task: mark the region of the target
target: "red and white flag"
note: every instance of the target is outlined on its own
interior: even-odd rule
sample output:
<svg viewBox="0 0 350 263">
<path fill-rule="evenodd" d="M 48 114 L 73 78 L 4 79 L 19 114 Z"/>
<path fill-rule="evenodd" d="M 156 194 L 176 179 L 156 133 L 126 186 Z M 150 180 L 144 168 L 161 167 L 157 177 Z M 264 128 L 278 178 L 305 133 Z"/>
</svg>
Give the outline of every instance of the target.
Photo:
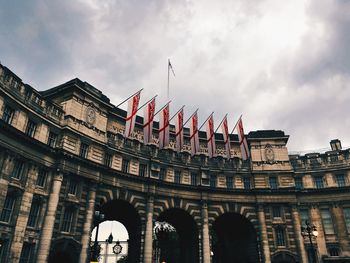
<svg viewBox="0 0 350 263">
<path fill-rule="evenodd" d="M 182 150 L 183 146 L 183 119 L 184 115 L 183 108 L 181 108 L 176 115 L 175 120 L 175 133 L 176 145 L 176 149 L 179 153 Z"/>
<path fill-rule="evenodd" d="M 215 143 L 214 126 L 213 114 L 211 114 L 211 115 L 208 119 L 206 123 L 207 144 L 208 146 L 208 156 L 211 158 L 215 156 L 216 148 Z"/>
<path fill-rule="evenodd" d="M 245 136 L 243 126 L 242 119 L 241 116 L 238 122 L 237 127 L 237 128 L 239 143 L 242 156 L 243 161 L 248 159 L 250 155 L 247 141 Z"/>
<path fill-rule="evenodd" d="M 191 119 L 190 134 L 191 152 L 191 154 L 192 156 L 199 152 L 199 143 L 198 124 L 198 118 L 197 111 L 192 115 Z"/>
<path fill-rule="evenodd" d="M 229 136 L 228 125 L 227 116 L 225 116 L 222 122 L 222 125 L 221 125 L 223 136 L 225 148 L 226 154 L 227 159 L 230 159 L 231 155 L 230 148 L 230 140 Z"/>
<path fill-rule="evenodd" d="M 153 122 L 155 110 L 155 97 L 152 99 L 151 99 L 149 103 L 145 106 L 144 113 L 143 131 L 144 135 L 144 143 L 146 144 L 150 142 L 152 137 Z"/>
<path fill-rule="evenodd" d="M 140 99 L 140 95 L 141 91 L 138 92 L 128 100 L 128 109 L 127 114 L 125 127 L 124 136 L 129 138 L 131 135 L 134 129 L 137 111 L 138 111 L 138 107 Z"/>
<path fill-rule="evenodd" d="M 163 149 L 163 148 L 168 146 L 169 144 L 169 102 L 161 111 L 159 116 L 159 149 Z"/>
</svg>

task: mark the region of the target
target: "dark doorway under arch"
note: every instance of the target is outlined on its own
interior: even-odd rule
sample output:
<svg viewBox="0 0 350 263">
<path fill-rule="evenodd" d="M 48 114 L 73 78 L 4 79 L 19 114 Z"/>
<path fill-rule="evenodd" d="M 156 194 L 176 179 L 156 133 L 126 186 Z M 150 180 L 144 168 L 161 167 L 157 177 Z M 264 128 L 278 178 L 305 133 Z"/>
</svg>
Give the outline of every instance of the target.
<svg viewBox="0 0 350 263">
<path fill-rule="evenodd" d="M 258 248 L 256 232 L 251 222 L 243 216 L 237 213 L 227 213 L 220 216 L 214 223 L 212 229 L 212 240 L 213 262 L 218 263 L 256 263 L 260 262 Z"/>
<path fill-rule="evenodd" d="M 55 240 L 52 244 L 52 248 L 50 253 L 48 262 L 51 263 L 62 263 L 60 262 L 69 263 L 75 263 L 79 261 L 79 257 L 81 248 L 79 243 L 76 241 L 70 238 L 62 238 Z"/>
<path fill-rule="evenodd" d="M 295 257 L 295 256 L 290 253 L 286 252 L 281 252 L 274 255 L 273 255 L 272 259 L 272 263 L 296 263 L 298 262 Z"/>
<path fill-rule="evenodd" d="M 101 210 L 105 215 L 105 220 L 114 220 L 118 221 L 124 225 L 128 232 L 129 237 L 128 248 L 128 257 L 127 263 L 140 263 L 141 243 L 141 220 L 139 215 L 136 209 L 129 203 L 125 201 L 121 200 L 113 200 L 106 203 L 102 206 Z M 118 239 L 118 236 L 113 238 Z"/>
<path fill-rule="evenodd" d="M 164 261 L 168 263 L 190 263 L 199 262 L 199 250 L 198 229 L 197 225 L 192 216 L 182 209 L 173 208 L 163 212 L 157 219 L 157 221 L 165 221 L 171 224 L 176 230 L 176 232 L 166 236 L 163 240 L 159 240 L 159 246 L 164 248 L 161 254 L 161 260 L 160 262 Z"/>
</svg>

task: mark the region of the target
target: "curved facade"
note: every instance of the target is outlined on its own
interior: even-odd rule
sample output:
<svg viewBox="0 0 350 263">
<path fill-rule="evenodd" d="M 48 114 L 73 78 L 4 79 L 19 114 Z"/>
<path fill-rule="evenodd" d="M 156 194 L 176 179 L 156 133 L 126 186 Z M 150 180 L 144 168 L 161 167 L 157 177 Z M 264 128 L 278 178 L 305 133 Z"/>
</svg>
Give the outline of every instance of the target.
<svg viewBox="0 0 350 263">
<path fill-rule="evenodd" d="M 107 97 L 86 82 L 75 79 L 51 89 L 39 92 L 28 85 L 7 68 L 1 65 L 0 70 L 0 212 L 0 262 L 87 262 L 89 257 L 89 247 L 95 207 L 99 206 L 106 216 L 105 220 L 118 220 L 127 228 L 129 235 L 129 249 L 128 262 L 153 262 L 155 243 L 152 236 L 153 221 L 167 221 L 175 227 L 177 235 L 168 254 L 163 256 L 166 262 L 243 262 L 247 263 L 266 262 L 312 262 L 312 249 L 308 239 L 303 239 L 300 230 L 306 219 L 314 224 L 319 234 L 314 241 L 318 262 L 350 262 L 350 196 L 349 192 L 350 166 L 350 149 L 342 150 L 339 141 L 332 141 L 332 150 L 321 154 L 289 155 L 286 147 L 288 138 L 283 131 L 267 130 L 250 132 L 247 136 L 251 154 L 251 160 L 241 161 L 237 135 L 231 137 L 232 159 L 224 159 L 224 148 L 221 134 L 216 134 L 217 158 L 207 158 L 205 134 L 200 133 L 201 154 L 191 157 L 189 150 L 188 131 L 185 130 L 185 145 L 181 154 L 173 150 L 174 127 L 171 127 L 171 147 L 160 151 L 157 146 L 157 123 L 154 124 L 154 136 L 152 144 L 142 144 L 142 117 L 137 117 L 135 131 L 131 139 L 124 139 L 123 134 L 126 113 L 112 105 Z"/>
</svg>

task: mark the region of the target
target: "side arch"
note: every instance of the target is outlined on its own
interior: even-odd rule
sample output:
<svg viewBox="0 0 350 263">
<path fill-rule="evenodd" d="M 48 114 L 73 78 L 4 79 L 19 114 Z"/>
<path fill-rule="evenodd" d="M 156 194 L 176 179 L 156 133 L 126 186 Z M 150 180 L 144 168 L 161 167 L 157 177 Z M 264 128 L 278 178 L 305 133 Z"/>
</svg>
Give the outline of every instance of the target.
<svg viewBox="0 0 350 263">
<path fill-rule="evenodd" d="M 62 262 L 69 263 L 74 263 L 79 261 L 79 257 L 81 249 L 81 244 L 73 238 L 69 238 L 63 237 L 64 238 L 59 238 L 53 241 L 51 245 L 51 248 L 49 257 L 48 262 L 51 263 L 58 263 Z"/>
<path fill-rule="evenodd" d="M 294 255 L 294 254 L 289 251 L 285 250 L 287 251 L 280 251 L 273 254 L 271 258 L 271 262 L 274 263 L 299 263 L 299 261 L 298 257 Z"/>
</svg>

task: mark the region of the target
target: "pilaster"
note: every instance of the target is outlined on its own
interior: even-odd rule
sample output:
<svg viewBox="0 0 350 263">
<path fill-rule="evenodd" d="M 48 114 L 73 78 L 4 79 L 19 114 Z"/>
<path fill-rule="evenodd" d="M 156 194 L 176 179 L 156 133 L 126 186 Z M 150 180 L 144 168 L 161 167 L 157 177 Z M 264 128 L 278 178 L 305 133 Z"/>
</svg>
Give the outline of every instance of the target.
<svg viewBox="0 0 350 263">
<path fill-rule="evenodd" d="M 300 255 L 300 262 L 303 263 L 308 263 L 307 256 L 303 239 L 301 235 L 301 225 L 299 213 L 296 206 L 293 206 L 292 209 L 292 214 L 293 224 L 295 236 L 296 243 L 299 255 Z"/>
<path fill-rule="evenodd" d="M 209 231 L 208 212 L 208 206 L 206 202 L 204 202 L 203 201 L 201 210 L 202 218 L 202 247 L 203 255 L 202 253 L 203 261 L 201 262 L 206 263 L 210 263 L 210 250 Z"/>
<path fill-rule="evenodd" d="M 152 195 L 148 197 L 147 204 L 146 227 L 145 230 L 144 253 L 144 263 L 152 263 L 152 259 L 153 239 L 153 214 L 154 202 L 154 198 Z"/>
<path fill-rule="evenodd" d="M 311 221 L 310 223 L 315 225 L 317 229 L 318 233 L 318 235 L 316 239 L 317 245 L 318 255 L 319 253 L 318 257 L 321 257 L 328 254 L 327 251 L 326 245 L 325 236 L 322 223 L 322 220 L 319 209 L 318 207 L 313 207 L 310 209 Z"/>
<path fill-rule="evenodd" d="M 263 205 L 259 205 L 258 210 L 258 218 L 260 227 L 261 241 L 263 250 L 264 262 L 266 263 L 270 263 L 271 261 L 269 244 L 268 243 L 268 238 L 266 225 L 264 209 Z"/>
<path fill-rule="evenodd" d="M 338 238 L 339 243 L 342 254 L 342 256 L 350 256 L 349 239 L 348 241 L 347 229 L 345 224 L 343 211 L 342 208 L 337 205 L 332 206 L 332 211 L 335 221 L 336 231 Z"/>
</svg>

